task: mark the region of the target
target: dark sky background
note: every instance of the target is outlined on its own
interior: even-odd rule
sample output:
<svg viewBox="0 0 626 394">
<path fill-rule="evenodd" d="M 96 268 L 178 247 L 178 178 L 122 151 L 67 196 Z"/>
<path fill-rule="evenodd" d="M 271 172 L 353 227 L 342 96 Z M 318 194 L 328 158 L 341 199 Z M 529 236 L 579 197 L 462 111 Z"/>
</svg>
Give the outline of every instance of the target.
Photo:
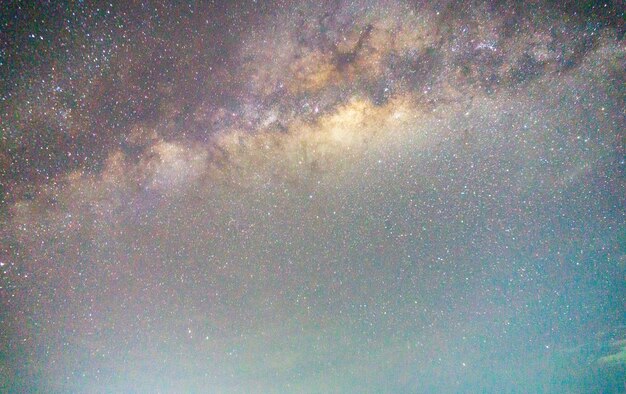
<svg viewBox="0 0 626 394">
<path fill-rule="evenodd" d="M 438 392 L 609 393 L 626 391 L 625 83 L 624 2 L 340 1 L 169 2 L 7 1 L 0 10 L 0 392 L 356 392 L 425 393 Z"/>
</svg>

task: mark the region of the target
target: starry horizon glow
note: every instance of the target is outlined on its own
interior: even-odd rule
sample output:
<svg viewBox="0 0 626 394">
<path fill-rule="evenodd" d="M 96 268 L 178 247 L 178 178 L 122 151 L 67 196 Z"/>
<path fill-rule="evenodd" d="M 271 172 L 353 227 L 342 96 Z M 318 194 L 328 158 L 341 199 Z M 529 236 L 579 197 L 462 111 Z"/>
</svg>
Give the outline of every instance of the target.
<svg viewBox="0 0 626 394">
<path fill-rule="evenodd" d="M 9 392 L 620 392 L 626 372 L 626 267 L 624 235 L 624 171 L 625 81 L 624 10 L 612 3 L 421 2 L 381 1 L 170 3 L 156 1 L 127 4 L 10 4 L 2 15 L 1 73 L 3 80 L 0 159 L 3 198 L 0 231 L 2 323 L 0 379 Z"/>
</svg>

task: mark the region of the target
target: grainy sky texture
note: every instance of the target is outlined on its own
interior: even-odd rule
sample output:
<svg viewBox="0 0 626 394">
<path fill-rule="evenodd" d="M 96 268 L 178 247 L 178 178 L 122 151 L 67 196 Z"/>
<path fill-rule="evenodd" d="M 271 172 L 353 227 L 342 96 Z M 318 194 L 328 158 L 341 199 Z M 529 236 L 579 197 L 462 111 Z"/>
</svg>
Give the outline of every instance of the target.
<svg viewBox="0 0 626 394">
<path fill-rule="evenodd" d="M 414 393 L 596 393 L 626 392 L 626 208 L 625 202 L 626 53 L 623 2 L 467 1 L 299 1 L 169 2 L 9 1 L 0 4 L 0 391 L 63 393 L 175 392 Z"/>
</svg>

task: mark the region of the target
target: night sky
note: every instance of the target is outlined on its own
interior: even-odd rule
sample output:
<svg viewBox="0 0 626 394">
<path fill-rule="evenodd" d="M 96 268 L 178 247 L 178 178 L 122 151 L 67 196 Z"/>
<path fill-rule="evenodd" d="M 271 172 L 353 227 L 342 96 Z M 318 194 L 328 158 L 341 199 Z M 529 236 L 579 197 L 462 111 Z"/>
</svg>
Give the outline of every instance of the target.
<svg viewBox="0 0 626 394">
<path fill-rule="evenodd" d="M 5 1 L 0 3 L 0 392 L 84 393 L 332 393 L 626 393 L 626 83 L 625 4 L 621 1 L 404 1 L 400 0 L 202 1 Z"/>
</svg>

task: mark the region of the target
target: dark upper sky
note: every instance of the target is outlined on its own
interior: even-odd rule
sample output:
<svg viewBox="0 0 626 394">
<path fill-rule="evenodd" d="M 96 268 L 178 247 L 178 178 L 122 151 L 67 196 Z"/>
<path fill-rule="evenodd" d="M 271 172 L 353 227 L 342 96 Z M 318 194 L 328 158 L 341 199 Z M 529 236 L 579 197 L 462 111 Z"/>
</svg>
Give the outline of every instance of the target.
<svg viewBox="0 0 626 394">
<path fill-rule="evenodd" d="M 11 391 L 82 392 L 576 392 L 625 391 L 626 261 L 624 255 L 624 167 L 625 87 L 624 5 L 619 2 L 410 2 L 406 1 L 198 2 L 77 2 L 10 2 L 0 6 L 0 206 L 1 388 Z"/>
</svg>

